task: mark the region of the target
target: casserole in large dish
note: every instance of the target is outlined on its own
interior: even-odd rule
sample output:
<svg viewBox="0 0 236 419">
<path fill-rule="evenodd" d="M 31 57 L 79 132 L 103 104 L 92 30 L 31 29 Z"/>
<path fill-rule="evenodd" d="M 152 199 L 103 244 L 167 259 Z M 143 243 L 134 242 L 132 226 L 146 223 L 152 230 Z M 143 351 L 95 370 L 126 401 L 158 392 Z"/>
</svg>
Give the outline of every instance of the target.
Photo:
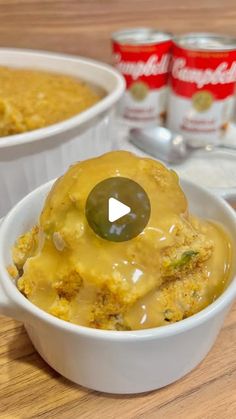
<svg viewBox="0 0 236 419">
<path fill-rule="evenodd" d="M 112 139 L 110 135 L 110 125 L 112 109 L 121 96 L 124 90 L 124 82 L 122 76 L 111 67 L 105 64 L 99 63 L 89 59 L 61 54 L 17 49 L 0 48 L 0 66 L 33 69 L 73 76 L 105 91 L 106 95 L 97 103 L 86 110 L 75 116 L 53 125 L 25 133 L 0 138 L 0 171 L 1 175 L 0 188 L 0 216 L 5 215 L 12 205 L 33 189 L 48 180 L 58 176 L 73 162 L 104 153 L 112 149 Z"/>
</svg>

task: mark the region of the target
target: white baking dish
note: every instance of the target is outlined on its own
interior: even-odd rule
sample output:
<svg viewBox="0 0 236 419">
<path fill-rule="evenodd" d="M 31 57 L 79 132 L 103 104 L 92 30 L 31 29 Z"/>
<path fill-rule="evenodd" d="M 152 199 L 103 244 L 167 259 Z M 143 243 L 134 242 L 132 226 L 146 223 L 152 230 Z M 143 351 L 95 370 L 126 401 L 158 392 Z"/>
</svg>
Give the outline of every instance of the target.
<svg viewBox="0 0 236 419">
<path fill-rule="evenodd" d="M 5 268 L 11 263 L 11 248 L 17 237 L 37 222 L 45 197 L 53 183 L 49 183 L 37 189 L 21 201 L 8 215 L 0 228 L 0 313 L 22 320 L 33 344 L 42 357 L 50 366 L 69 379 L 79 384 L 93 389 L 110 393 L 135 393 L 153 390 L 167 385 L 182 377 L 194 368 L 206 355 L 213 345 L 223 323 L 225 317 L 236 295 L 236 268 L 235 249 L 232 270 L 232 279 L 224 293 L 212 304 L 197 314 L 175 324 L 151 329 L 127 332 L 106 331 L 87 328 L 69 323 L 52 316 L 36 307 L 19 292 Z M 190 210 L 200 216 L 213 219 L 222 223 L 231 234 L 234 250 L 236 246 L 236 214 L 224 200 L 204 189 L 187 181 L 183 181 L 182 185 L 190 203 Z"/>
<path fill-rule="evenodd" d="M 112 149 L 112 138 L 110 134 L 111 118 L 112 109 L 123 93 L 125 86 L 122 76 L 110 66 L 88 59 L 60 54 L 26 50 L 0 48 L 0 66 L 6 66 L 50 71 L 74 76 L 93 84 L 105 90 L 107 94 L 102 100 L 87 110 L 74 117 L 48 127 L 22 134 L 0 138 L 0 217 L 6 214 L 10 208 L 24 196 L 36 187 L 47 181 L 60 175 L 73 162 L 101 154 Z"/>
</svg>

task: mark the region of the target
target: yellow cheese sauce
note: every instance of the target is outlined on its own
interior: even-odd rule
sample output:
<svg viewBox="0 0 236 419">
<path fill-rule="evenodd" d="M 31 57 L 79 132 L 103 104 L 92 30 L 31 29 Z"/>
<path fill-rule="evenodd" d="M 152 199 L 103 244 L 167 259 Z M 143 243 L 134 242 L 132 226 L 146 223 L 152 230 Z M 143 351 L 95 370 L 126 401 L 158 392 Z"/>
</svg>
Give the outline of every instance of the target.
<svg viewBox="0 0 236 419">
<path fill-rule="evenodd" d="M 181 320 L 194 314 L 207 306 L 212 302 L 222 293 L 228 278 L 230 265 L 231 251 L 231 247 L 228 238 L 220 226 L 210 222 L 204 222 L 204 233 L 214 244 L 214 249 L 209 259 L 203 264 L 187 274 L 182 276 L 178 279 L 165 284 L 158 289 L 149 293 L 143 298 L 136 302 L 132 308 L 128 310 L 124 317 L 126 322 L 132 329 L 149 328 Z M 202 221 L 195 219 L 198 223 L 199 231 L 201 231 L 201 225 Z"/>
<path fill-rule="evenodd" d="M 222 291 L 229 277 L 231 257 L 231 247 L 229 237 L 219 225 L 189 215 L 187 199 L 180 187 L 177 175 L 159 162 L 149 159 L 140 158 L 128 152 L 120 151 L 106 154 L 100 157 L 75 164 L 56 182 L 47 198 L 37 227 L 19 238 L 13 250 L 13 259 L 19 273 L 18 287 L 31 302 L 55 316 L 74 323 L 91 327 L 115 330 L 132 330 L 159 326 L 181 320 L 199 311 L 211 303 Z M 134 180 L 141 185 L 148 195 L 151 203 L 151 215 L 147 225 L 141 234 L 130 240 L 119 243 L 105 240 L 96 235 L 88 225 L 84 210 L 87 197 L 94 186 L 100 181 L 113 176 L 122 176 Z"/>
<path fill-rule="evenodd" d="M 97 91 L 86 83 L 75 78 L 69 76 L 34 70 L 0 67 L 0 136 L 5 136 L 22 133 L 51 125 L 69 118 L 85 110 L 100 100 L 104 93 Z"/>
</svg>

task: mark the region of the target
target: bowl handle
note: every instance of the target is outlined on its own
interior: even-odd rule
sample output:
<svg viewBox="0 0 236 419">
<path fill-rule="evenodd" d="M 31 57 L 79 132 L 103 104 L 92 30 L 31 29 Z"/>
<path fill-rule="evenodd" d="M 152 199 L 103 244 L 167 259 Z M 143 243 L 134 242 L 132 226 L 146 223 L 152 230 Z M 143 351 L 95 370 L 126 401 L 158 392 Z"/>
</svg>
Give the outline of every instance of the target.
<svg viewBox="0 0 236 419">
<path fill-rule="evenodd" d="M 1 283 L 0 281 L 0 315 L 2 315 L 13 318 L 20 321 L 23 321 L 23 314 L 20 308 L 10 300 L 7 296 Z M 0 226 L 3 220 L 3 219 L 4 218 L 0 219 Z"/>
<path fill-rule="evenodd" d="M 2 315 L 13 318 L 17 320 L 23 321 L 23 316 L 20 310 L 14 303 L 9 300 L 5 293 L 1 284 L 0 285 L 0 315 Z"/>
<path fill-rule="evenodd" d="M 24 322 L 25 317 L 24 313 L 25 314 L 24 310 L 19 307 L 19 306 L 9 299 L 5 292 L 1 283 L 0 284 L 0 315 L 6 316 L 14 319 L 20 321 Z"/>
</svg>

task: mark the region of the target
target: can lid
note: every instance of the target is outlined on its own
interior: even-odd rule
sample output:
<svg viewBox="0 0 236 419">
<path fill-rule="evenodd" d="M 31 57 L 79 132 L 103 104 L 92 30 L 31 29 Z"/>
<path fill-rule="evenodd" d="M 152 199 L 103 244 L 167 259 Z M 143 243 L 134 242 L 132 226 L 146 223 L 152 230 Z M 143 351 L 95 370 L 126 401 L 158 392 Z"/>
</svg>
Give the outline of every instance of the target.
<svg viewBox="0 0 236 419">
<path fill-rule="evenodd" d="M 231 36 L 212 33 L 188 33 L 183 35 L 177 36 L 173 39 L 174 43 L 186 49 L 192 50 L 207 51 L 219 51 L 232 50 L 236 49 L 236 38 Z"/>
<path fill-rule="evenodd" d="M 144 45 L 148 44 L 161 43 L 172 39 L 172 34 L 167 32 L 160 31 L 156 29 L 149 28 L 143 27 L 138 28 L 134 28 L 121 30 L 113 33 L 111 38 L 121 44 L 136 45 Z"/>
</svg>

